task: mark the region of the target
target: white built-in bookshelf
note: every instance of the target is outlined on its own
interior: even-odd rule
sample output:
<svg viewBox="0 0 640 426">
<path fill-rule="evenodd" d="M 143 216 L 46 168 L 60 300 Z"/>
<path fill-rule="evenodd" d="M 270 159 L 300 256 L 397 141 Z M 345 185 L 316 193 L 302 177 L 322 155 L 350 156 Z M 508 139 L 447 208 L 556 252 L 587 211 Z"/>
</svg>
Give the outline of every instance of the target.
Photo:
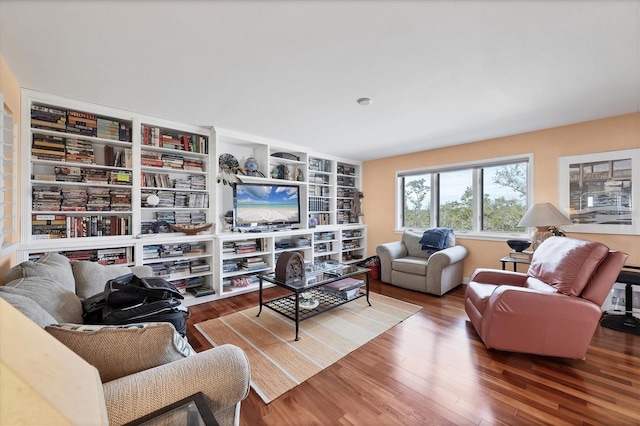
<svg viewBox="0 0 640 426">
<path fill-rule="evenodd" d="M 302 253 L 306 263 L 324 259 L 355 264 L 366 256 L 366 227 L 352 210 L 361 182 L 361 163 L 306 151 L 297 146 L 208 127 L 195 126 L 23 89 L 22 108 L 21 158 L 30 160 L 21 172 L 20 183 L 22 217 L 20 235 L 22 244 L 17 256 L 19 261 L 37 258 L 42 253 L 56 251 L 76 260 L 88 260 L 108 264 L 149 265 L 156 275 L 167 279 L 183 289 L 196 288 L 207 295 L 196 298 L 187 293 L 186 304 L 192 304 L 255 290 L 257 273 L 272 271 L 280 254 L 291 249 Z M 250 176 L 238 175 L 244 182 L 280 182 L 299 187 L 301 222 L 293 229 L 281 229 L 252 234 L 232 230 L 223 216 L 233 208 L 233 187 L 215 181 L 219 172 L 218 159 L 224 153 L 235 156 L 241 168 L 249 158 L 254 159 L 259 170 Z M 207 224 L 213 226 L 190 236 L 188 230 Z"/>
</svg>

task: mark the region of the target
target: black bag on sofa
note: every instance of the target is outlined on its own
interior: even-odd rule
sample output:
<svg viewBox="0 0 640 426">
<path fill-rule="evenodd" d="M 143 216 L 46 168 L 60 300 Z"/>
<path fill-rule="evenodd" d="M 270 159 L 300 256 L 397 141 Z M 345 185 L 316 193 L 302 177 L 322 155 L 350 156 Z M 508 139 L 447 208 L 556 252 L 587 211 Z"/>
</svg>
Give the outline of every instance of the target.
<svg viewBox="0 0 640 426">
<path fill-rule="evenodd" d="M 188 310 L 181 305 L 182 295 L 172 284 L 159 277 L 139 278 L 131 273 L 108 281 L 103 292 L 89 298 L 83 302 L 84 323 L 91 324 L 120 325 L 141 322 L 170 322 L 183 337 L 186 333 L 186 320 L 189 316 Z"/>
<path fill-rule="evenodd" d="M 113 308 L 127 307 L 148 301 L 177 299 L 181 300 L 185 297 L 179 292 L 174 285 L 162 278 L 154 277 L 140 278 L 132 274 L 128 274 L 108 281 L 105 286 L 105 304 Z"/>
</svg>

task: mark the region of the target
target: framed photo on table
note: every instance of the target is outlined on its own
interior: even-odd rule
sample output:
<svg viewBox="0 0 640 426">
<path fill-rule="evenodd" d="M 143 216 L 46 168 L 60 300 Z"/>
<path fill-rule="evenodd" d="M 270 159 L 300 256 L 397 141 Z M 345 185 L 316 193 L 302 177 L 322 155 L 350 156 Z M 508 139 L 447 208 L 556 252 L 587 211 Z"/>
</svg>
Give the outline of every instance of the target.
<svg viewBox="0 0 640 426">
<path fill-rule="evenodd" d="M 559 207 L 571 218 L 572 224 L 562 227 L 568 232 L 640 235 L 640 149 L 630 149 L 573 156 L 566 156 L 558 158 L 559 174 Z"/>
</svg>

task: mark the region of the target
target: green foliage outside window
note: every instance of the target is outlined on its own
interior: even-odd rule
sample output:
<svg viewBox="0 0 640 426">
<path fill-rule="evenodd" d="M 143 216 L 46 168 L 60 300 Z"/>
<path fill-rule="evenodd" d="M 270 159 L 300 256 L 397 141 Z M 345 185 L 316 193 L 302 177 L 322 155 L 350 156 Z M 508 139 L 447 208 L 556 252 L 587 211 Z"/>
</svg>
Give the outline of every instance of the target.
<svg viewBox="0 0 640 426">
<path fill-rule="evenodd" d="M 525 228 L 516 226 L 527 210 L 526 201 L 527 190 L 526 175 L 527 163 L 518 163 L 496 167 L 491 181 L 494 185 L 487 185 L 488 188 L 500 188 L 509 193 L 509 196 L 493 196 L 489 193 L 483 194 L 482 209 L 482 231 L 493 232 L 524 232 Z M 426 228 L 431 227 L 431 201 L 430 173 L 418 179 L 404 179 L 404 195 L 403 226 L 409 228 Z M 467 187 L 458 200 L 446 202 L 440 205 L 438 226 L 447 227 L 457 230 L 473 231 L 473 191 L 471 187 Z"/>
</svg>

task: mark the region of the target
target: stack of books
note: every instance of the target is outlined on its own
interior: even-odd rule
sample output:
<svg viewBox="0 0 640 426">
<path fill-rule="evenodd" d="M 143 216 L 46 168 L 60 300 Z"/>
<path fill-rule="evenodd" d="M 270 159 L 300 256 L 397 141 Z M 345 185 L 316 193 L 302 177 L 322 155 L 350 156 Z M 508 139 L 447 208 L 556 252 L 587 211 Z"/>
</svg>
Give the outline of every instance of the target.
<svg viewBox="0 0 640 426">
<path fill-rule="evenodd" d="M 239 254 L 248 253 L 258 251 L 258 245 L 256 241 L 254 240 L 248 240 L 246 241 L 238 241 L 234 243 L 235 245 L 235 252 Z"/>
<path fill-rule="evenodd" d="M 66 131 L 67 115 L 66 111 L 42 105 L 37 105 L 33 104 L 31 108 L 31 127 L 59 131 Z"/>
<path fill-rule="evenodd" d="M 361 280 L 350 278 L 346 278 L 324 285 L 321 290 L 332 295 L 339 297 L 346 300 L 350 300 L 358 296 L 360 289 L 365 283 Z"/>
<path fill-rule="evenodd" d="M 268 265 L 261 256 L 253 256 L 244 258 L 241 264 L 243 270 L 252 271 L 256 271 L 260 270 L 265 269 Z"/>
<path fill-rule="evenodd" d="M 531 261 L 533 253 L 533 251 L 525 251 L 527 250 L 520 252 L 512 251 L 509 253 L 509 257 L 513 259 L 521 260 L 529 262 Z"/>
<path fill-rule="evenodd" d="M 75 133 L 86 136 L 97 136 L 97 117 L 93 114 L 86 113 L 78 111 L 69 110 L 67 113 L 66 132 Z"/>
<path fill-rule="evenodd" d="M 66 153 L 65 152 L 65 139 L 60 137 L 35 134 L 33 135 L 32 150 L 32 157 L 36 159 L 58 161 L 64 161 Z"/>
</svg>

